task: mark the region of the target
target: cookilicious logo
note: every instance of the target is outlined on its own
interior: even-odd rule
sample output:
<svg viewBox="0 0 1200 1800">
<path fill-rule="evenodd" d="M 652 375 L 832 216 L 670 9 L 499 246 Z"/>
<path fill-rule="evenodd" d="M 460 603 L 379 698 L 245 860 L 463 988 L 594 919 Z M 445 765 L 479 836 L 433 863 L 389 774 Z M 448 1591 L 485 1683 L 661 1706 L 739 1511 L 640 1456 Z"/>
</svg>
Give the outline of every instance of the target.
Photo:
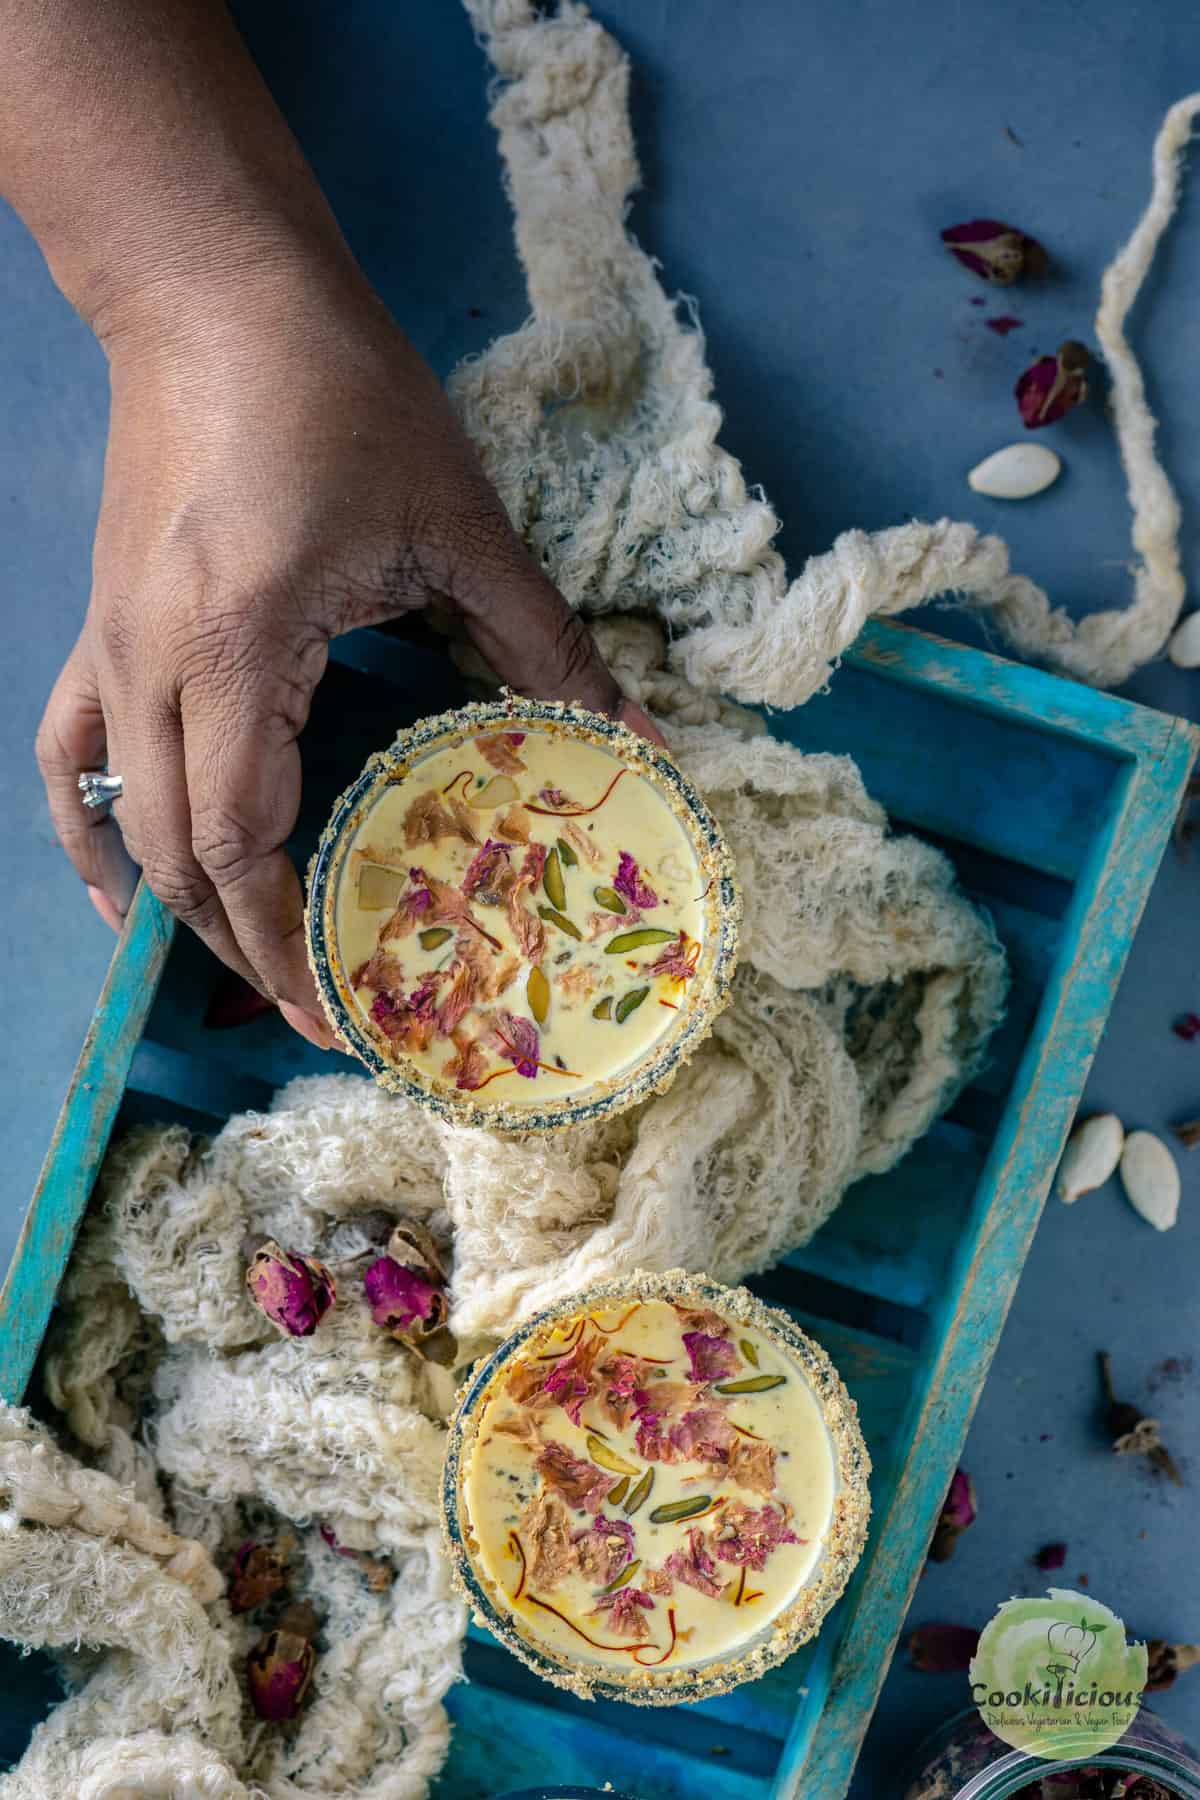
<svg viewBox="0 0 1200 1800">
<path fill-rule="evenodd" d="M 1147 1652 L 1144 1645 L 1127 1645 L 1123 1621 L 1093 1598 L 1067 1590 L 1051 1589 L 1045 1598 L 1017 1598 L 1005 1603 L 983 1633 L 969 1671 L 973 1698 L 990 1730 L 1009 1745 L 1046 1760 L 1068 1760 L 1098 1752 L 1114 1744 L 1133 1722 L 1142 1700 L 1147 1680 Z"/>
</svg>

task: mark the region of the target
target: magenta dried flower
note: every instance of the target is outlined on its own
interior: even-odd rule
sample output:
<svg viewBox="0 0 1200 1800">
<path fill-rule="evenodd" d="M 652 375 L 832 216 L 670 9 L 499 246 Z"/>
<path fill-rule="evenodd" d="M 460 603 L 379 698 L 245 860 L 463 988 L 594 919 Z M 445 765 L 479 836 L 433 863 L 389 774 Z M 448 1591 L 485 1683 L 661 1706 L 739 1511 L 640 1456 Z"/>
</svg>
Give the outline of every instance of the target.
<svg viewBox="0 0 1200 1800">
<path fill-rule="evenodd" d="M 1200 1015 L 1194 1012 L 1188 1012 L 1176 1019 L 1172 1026 L 1173 1032 L 1184 1041 L 1190 1042 L 1200 1036 Z"/>
<path fill-rule="evenodd" d="M 942 241 L 960 264 L 984 280 L 1003 285 L 1011 284 L 1025 275 L 1041 275 L 1047 270 L 1049 260 L 1043 247 L 1033 238 L 1006 223 L 991 219 L 976 219 L 941 231 Z"/>
<path fill-rule="evenodd" d="M 273 1545 L 246 1540 L 235 1553 L 228 1588 L 228 1599 L 231 1612 L 239 1614 L 253 1609 L 284 1587 L 287 1579 L 284 1563 Z"/>
<path fill-rule="evenodd" d="M 636 909 L 643 912 L 659 905 L 659 897 L 655 891 L 640 875 L 639 865 L 630 853 L 622 850 L 619 854 L 618 870 L 613 881 L 613 888 Z"/>
<path fill-rule="evenodd" d="M 1021 327 L 1025 321 L 1017 317 L 1010 315 L 998 315 L 987 319 L 985 323 L 988 329 L 1000 336 L 1005 337 L 1012 331 Z"/>
<path fill-rule="evenodd" d="M 977 1514 L 976 1496 L 970 1476 L 961 1468 L 956 1470 L 934 1532 L 929 1554 L 931 1561 L 944 1562 L 954 1554 L 958 1537 L 975 1521 Z"/>
<path fill-rule="evenodd" d="M 1039 428 L 1058 421 L 1068 412 L 1087 398 L 1088 390 L 1086 372 L 1090 359 L 1086 347 L 1072 339 L 1061 344 L 1057 355 L 1040 358 L 1021 375 L 1014 390 L 1023 422 L 1028 429 Z"/>
<path fill-rule="evenodd" d="M 271 1721 L 281 1721 L 293 1718 L 305 1699 L 315 1670 L 316 1654 L 308 1638 L 291 1629 L 278 1628 L 260 1638 L 248 1655 L 246 1667 L 251 1704 L 259 1718 Z"/>
<path fill-rule="evenodd" d="M 530 1021 L 500 1009 L 495 1016 L 494 1035 L 504 1054 L 510 1058 L 517 1073 L 527 1078 L 537 1078 L 541 1043 L 536 1028 Z"/>
<path fill-rule="evenodd" d="M 967 1670 L 978 1647 L 980 1633 L 977 1629 L 946 1623 L 932 1623 L 914 1629 L 907 1640 L 911 1667 L 923 1672 L 940 1673 L 958 1672 Z"/>
<path fill-rule="evenodd" d="M 364 1274 L 364 1287 L 374 1322 L 399 1340 L 412 1342 L 431 1335 L 445 1324 L 448 1313 L 448 1303 L 443 1288 L 424 1275 L 395 1261 L 389 1254 L 371 1263 Z"/>
<path fill-rule="evenodd" d="M 272 1239 L 257 1251 L 246 1273 L 246 1282 L 252 1300 L 279 1330 L 288 1336 L 311 1336 L 336 1299 L 336 1287 L 330 1271 L 315 1258 L 285 1251 Z"/>
<path fill-rule="evenodd" d="M 689 1359 L 691 1380 L 698 1383 L 718 1381 L 735 1374 L 739 1366 L 738 1355 L 733 1345 L 726 1339 L 701 1332 L 685 1332 L 681 1338 Z"/>
<path fill-rule="evenodd" d="M 1053 1542 L 1040 1547 L 1033 1560 L 1041 1571 L 1051 1571 L 1061 1569 L 1065 1564 L 1067 1553 L 1067 1545 L 1063 1542 Z"/>
</svg>

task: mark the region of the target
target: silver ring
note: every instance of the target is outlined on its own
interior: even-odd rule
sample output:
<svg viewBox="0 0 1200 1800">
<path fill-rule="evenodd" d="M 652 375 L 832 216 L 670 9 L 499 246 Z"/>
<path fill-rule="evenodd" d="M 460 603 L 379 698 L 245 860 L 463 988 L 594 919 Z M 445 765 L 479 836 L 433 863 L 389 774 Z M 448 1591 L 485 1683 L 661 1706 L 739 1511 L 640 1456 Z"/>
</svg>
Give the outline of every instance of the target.
<svg viewBox="0 0 1200 1800">
<path fill-rule="evenodd" d="M 78 784 L 84 807 L 95 809 L 111 803 L 121 797 L 123 790 L 122 776 L 101 772 L 86 772 L 79 775 Z"/>
</svg>

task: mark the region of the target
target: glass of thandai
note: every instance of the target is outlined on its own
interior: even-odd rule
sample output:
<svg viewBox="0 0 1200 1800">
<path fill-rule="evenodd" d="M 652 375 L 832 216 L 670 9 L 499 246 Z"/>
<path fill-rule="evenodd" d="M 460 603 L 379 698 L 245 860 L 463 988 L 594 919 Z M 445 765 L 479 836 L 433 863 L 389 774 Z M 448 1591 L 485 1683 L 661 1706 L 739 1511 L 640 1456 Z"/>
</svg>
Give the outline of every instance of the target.
<svg viewBox="0 0 1200 1800">
<path fill-rule="evenodd" d="M 867 1528 L 869 1460 L 854 1405 L 826 1353 L 783 1314 L 736 1290 L 676 1271 L 610 1283 L 534 1318 L 472 1373 L 452 1421 L 443 1490 L 444 1527 L 457 1578 L 482 1620 L 514 1653 L 549 1681 L 581 1693 L 650 1704 L 696 1700 L 757 1677 L 815 1634 L 857 1564 Z"/>
<path fill-rule="evenodd" d="M 448 1119 L 510 1131 L 542 1131 L 616 1111 L 666 1086 L 708 1031 L 727 998 L 735 961 L 741 901 L 731 860 L 713 817 L 673 763 L 653 745 L 607 718 L 558 704 L 507 698 L 419 722 L 374 759 L 336 807 L 310 872 L 308 923 L 310 955 L 325 1009 L 341 1039 L 384 1085 L 419 1099 Z"/>
</svg>

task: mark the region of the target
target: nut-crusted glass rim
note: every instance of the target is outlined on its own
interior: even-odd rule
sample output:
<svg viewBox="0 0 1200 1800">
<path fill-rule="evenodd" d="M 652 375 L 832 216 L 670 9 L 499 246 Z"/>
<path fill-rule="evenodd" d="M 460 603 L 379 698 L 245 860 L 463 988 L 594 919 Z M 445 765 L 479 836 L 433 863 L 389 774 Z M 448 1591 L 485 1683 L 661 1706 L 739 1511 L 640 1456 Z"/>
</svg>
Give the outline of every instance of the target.
<svg viewBox="0 0 1200 1800">
<path fill-rule="evenodd" d="M 544 1311 L 523 1324 L 490 1355 L 475 1365 L 459 1395 L 451 1422 L 443 1471 L 441 1501 L 443 1534 L 456 1586 L 503 1645 L 543 1678 L 584 1698 L 604 1697 L 642 1705 L 678 1704 L 711 1697 L 762 1675 L 816 1635 L 826 1615 L 844 1591 L 865 1544 L 870 1511 L 868 1480 L 871 1465 L 854 1404 L 828 1354 L 783 1312 L 759 1302 L 744 1288 L 724 1287 L 705 1276 L 674 1270 L 661 1274 L 643 1272 L 595 1286 Z M 836 1487 L 825 1546 L 814 1570 L 795 1598 L 761 1627 L 734 1656 L 726 1652 L 701 1665 L 672 1671 L 641 1667 L 624 1675 L 568 1662 L 519 1632 L 504 1600 L 480 1563 L 473 1559 L 464 1487 L 482 1404 L 503 1379 L 513 1358 L 564 1320 L 599 1307 L 620 1306 L 631 1301 L 660 1301 L 711 1308 L 722 1316 L 757 1330 L 800 1368 L 817 1403 L 833 1447 Z"/>
<path fill-rule="evenodd" d="M 675 764 L 654 745 L 615 720 L 564 703 L 523 699 L 509 694 L 494 702 L 476 703 L 420 721 L 400 732 L 390 747 L 373 755 L 356 781 L 337 801 L 309 868 L 306 925 L 308 955 L 324 1010 L 339 1038 L 384 1088 L 418 1101 L 448 1121 L 505 1133 L 545 1133 L 618 1113 L 666 1087 L 707 1036 L 730 996 L 741 918 L 741 896 L 731 855 L 712 813 Z M 579 1096 L 549 1105 L 521 1105 L 485 1100 L 436 1080 L 398 1049 L 388 1056 L 365 1023 L 338 953 L 335 913 L 339 879 L 353 838 L 381 791 L 420 756 L 497 727 L 550 725 L 607 750 L 651 784 L 683 826 L 695 853 L 705 886 L 705 939 L 697 979 L 675 1024 L 628 1070 L 590 1084 Z"/>
</svg>

